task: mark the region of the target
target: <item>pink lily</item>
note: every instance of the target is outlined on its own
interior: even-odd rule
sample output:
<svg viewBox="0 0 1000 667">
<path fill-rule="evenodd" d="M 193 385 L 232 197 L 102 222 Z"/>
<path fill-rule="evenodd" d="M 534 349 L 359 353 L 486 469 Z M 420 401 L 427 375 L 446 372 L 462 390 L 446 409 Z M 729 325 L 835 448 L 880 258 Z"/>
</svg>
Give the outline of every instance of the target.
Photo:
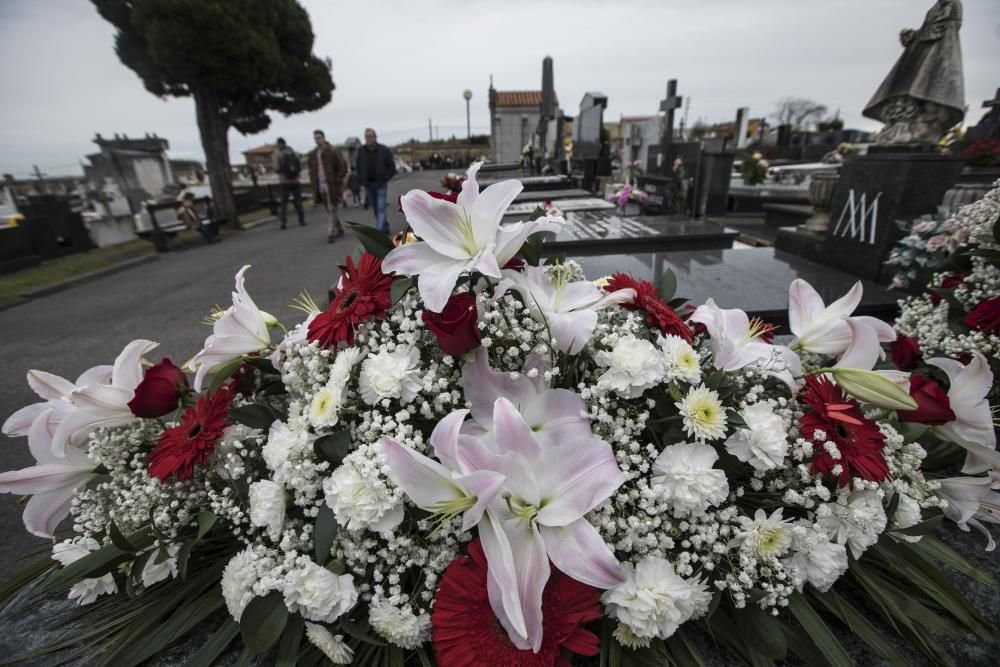
<svg viewBox="0 0 1000 667">
<path fill-rule="evenodd" d="M 956 420 L 935 428 L 936 433 L 943 439 L 956 443 L 968 451 L 962 472 L 968 474 L 985 472 L 991 468 L 1000 469 L 1000 455 L 996 451 L 996 438 L 990 406 L 986 398 L 992 386 L 993 376 L 989 363 L 981 353 L 977 351 L 972 353 L 972 359 L 967 366 L 948 358 L 931 358 L 927 363 L 940 369 L 949 377 L 948 399 Z"/>
</svg>

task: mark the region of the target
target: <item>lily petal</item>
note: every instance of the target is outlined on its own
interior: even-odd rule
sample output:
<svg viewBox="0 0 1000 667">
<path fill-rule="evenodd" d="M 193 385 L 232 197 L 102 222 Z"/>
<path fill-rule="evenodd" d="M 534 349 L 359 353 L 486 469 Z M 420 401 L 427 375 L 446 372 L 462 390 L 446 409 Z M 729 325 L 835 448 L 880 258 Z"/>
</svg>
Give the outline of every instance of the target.
<svg viewBox="0 0 1000 667">
<path fill-rule="evenodd" d="M 34 370 L 29 370 L 27 374 L 27 381 L 32 390 L 42 398 L 46 400 L 59 400 L 68 394 L 76 388 L 73 384 L 61 377 L 44 371 Z"/>
<path fill-rule="evenodd" d="M 410 448 L 406 447 L 389 437 L 383 437 L 379 442 L 382 451 L 388 461 L 388 475 L 393 482 L 406 493 L 417 506 L 428 511 L 435 511 L 435 507 L 440 503 L 465 498 L 468 494 L 453 480 L 449 470 L 439 463 Z"/>
<path fill-rule="evenodd" d="M 565 526 L 579 519 L 615 492 L 626 481 L 618 466 L 613 450 L 609 444 L 596 438 L 588 441 L 549 447 L 545 449 L 545 456 L 536 474 L 547 501 L 537 515 L 537 522 L 550 526 Z"/>
<path fill-rule="evenodd" d="M 47 403 L 41 402 L 28 405 L 18 410 L 9 417 L 4 423 L 2 427 L 2 433 L 8 436 L 15 437 L 27 435 L 33 423 L 38 416 L 50 408 Z"/>
<path fill-rule="evenodd" d="M 26 504 L 22 517 L 27 530 L 34 535 L 45 538 L 52 538 L 57 527 L 68 514 L 79 487 L 70 486 L 39 494 L 33 495 Z M 81 480 L 80 486 L 85 484 L 87 480 Z"/>
<path fill-rule="evenodd" d="M 624 582 L 624 577 L 619 563 L 596 529 L 586 519 L 582 518 L 566 526 L 559 527 L 543 526 L 539 529 L 549 557 L 559 570 L 580 582 L 602 589 L 610 589 Z"/>
<path fill-rule="evenodd" d="M 462 207 L 445 200 L 434 198 L 422 190 L 412 190 L 406 194 L 400 200 L 406 220 L 421 241 L 415 244 L 406 244 L 395 249 L 386 256 L 386 261 L 400 248 L 424 243 L 438 254 L 454 259 L 469 259 L 475 252 L 475 248 L 470 246 L 472 239 L 464 238 L 460 230 L 468 224 L 465 220 L 471 213 Z M 384 263 L 383 270 L 390 270 Z"/>
<path fill-rule="evenodd" d="M 518 180 L 512 179 L 492 184 L 483 190 L 476 199 L 470 211 L 476 224 L 473 228 L 478 246 L 483 247 L 487 243 L 494 243 L 500 222 L 504 214 L 516 197 L 523 190 L 523 186 Z"/>
<path fill-rule="evenodd" d="M 113 366 L 111 384 L 115 387 L 123 388 L 131 391 L 135 389 L 143 378 L 143 370 L 141 364 L 141 358 L 160 344 L 155 342 L 142 339 L 130 341 L 117 357 Z"/>
</svg>

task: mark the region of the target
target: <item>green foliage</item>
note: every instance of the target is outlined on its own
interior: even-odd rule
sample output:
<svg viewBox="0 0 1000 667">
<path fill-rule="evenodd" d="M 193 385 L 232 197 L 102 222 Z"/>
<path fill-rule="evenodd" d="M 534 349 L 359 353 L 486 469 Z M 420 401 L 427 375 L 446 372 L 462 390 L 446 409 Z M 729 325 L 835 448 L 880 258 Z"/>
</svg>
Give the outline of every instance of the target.
<svg viewBox="0 0 1000 667">
<path fill-rule="evenodd" d="M 393 249 L 392 240 L 384 233 L 377 230 L 370 226 L 351 222 L 346 222 L 348 229 L 357 239 L 368 253 L 378 258 L 383 258 Z"/>
</svg>

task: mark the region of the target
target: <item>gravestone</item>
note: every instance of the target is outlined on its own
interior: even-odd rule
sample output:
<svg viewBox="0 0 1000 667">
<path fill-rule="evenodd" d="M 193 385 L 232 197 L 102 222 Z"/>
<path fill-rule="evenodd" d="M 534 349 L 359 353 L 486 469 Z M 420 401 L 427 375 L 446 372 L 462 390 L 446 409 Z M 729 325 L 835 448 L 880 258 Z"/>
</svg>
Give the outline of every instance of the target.
<svg viewBox="0 0 1000 667">
<path fill-rule="evenodd" d="M 674 214 L 675 182 L 672 163 L 675 155 L 674 142 L 674 112 L 681 107 L 683 98 L 677 95 L 677 79 L 669 79 L 667 85 L 666 98 L 660 102 L 660 110 L 665 114 L 658 154 L 651 145 L 648 149 L 647 173 L 637 178 L 638 187 L 648 196 L 642 206 L 644 212 L 667 214 Z M 657 153 L 659 156 L 654 164 L 654 157 Z"/>
<path fill-rule="evenodd" d="M 693 210 L 695 217 L 717 216 L 722 215 L 727 211 L 733 164 L 735 157 L 734 152 L 713 152 L 705 150 L 701 154 L 695 178 L 695 198 Z"/>
<path fill-rule="evenodd" d="M 21 202 L 21 212 L 26 218 L 19 224 L 26 229 L 36 253 L 44 259 L 48 259 L 93 249 L 95 246 L 83 222 L 82 215 L 78 212 L 73 211 L 66 200 L 55 195 L 47 194 L 30 196 L 27 202 Z"/>
<path fill-rule="evenodd" d="M 595 198 L 591 192 L 577 188 L 558 188 L 547 190 L 524 190 L 516 196 L 514 202 L 541 202 L 549 200 L 576 199 Z"/>
<path fill-rule="evenodd" d="M 504 224 L 529 219 L 532 214 L 546 203 L 550 204 L 561 213 L 581 211 L 609 211 L 616 208 L 615 204 L 607 200 L 589 196 L 585 192 L 583 197 L 563 199 L 530 201 L 515 201 L 507 210 L 501 220 Z"/>
<path fill-rule="evenodd" d="M 998 88 L 993 100 L 987 100 L 982 103 L 982 107 L 988 110 L 977 125 L 968 127 L 965 133 L 963 143 L 971 143 L 977 140 L 988 138 L 996 140 L 1000 140 L 1000 88 Z"/>
<path fill-rule="evenodd" d="M 788 292 L 790 283 L 797 278 L 802 278 L 811 284 L 828 304 L 849 291 L 858 277 L 774 248 L 741 248 L 672 252 L 650 252 L 616 255 L 574 256 L 588 279 L 596 280 L 616 272 L 625 272 L 654 283 L 668 268 L 676 274 L 678 285 L 676 294 L 697 305 L 712 297 L 721 308 L 739 308 L 781 327 L 787 327 Z M 891 321 L 897 314 L 897 300 L 907 295 L 870 281 L 862 280 L 864 291 L 862 301 L 853 314 L 872 316 Z"/>
<path fill-rule="evenodd" d="M 598 176 L 609 176 L 611 172 L 611 165 L 601 134 L 603 127 L 603 113 L 608 101 L 607 96 L 597 92 L 587 92 L 581 101 L 579 112 L 573 123 L 573 172 L 579 175 L 580 185 L 584 190 L 594 191 Z"/>
<path fill-rule="evenodd" d="M 523 187 L 523 192 L 566 189 L 570 189 L 574 188 L 573 181 L 569 176 L 561 174 L 554 174 L 550 175 L 519 177 Z M 485 178 L 477 180 L 481 190 L 494 184 L 508 180 L 510 178 Z"/>
<path fill-rule="evenodd" d="M 734 129 L 734 140 L 736 149 L 743 149 L 749 144 L 749 137 L 747 136 L 749 120 L 749 107 L 742 107 L 737 110 L 737 114 Z"/>
<path fill-rule="evenodd" d="M 548 234 L 542 248 L 543 254 L 550 255 L 568 253 L 584 255 L 679 250 L 731 248 L 739 232 L 713 223 L 669 216 L 650 216 L 630 217 L 606 210 L 587 210 L 583 211 L 563 211 L 566 224 L 557 234 Z"/>
<path fill-rule="evenodd" d="M 872 147 L 868 154 L 845 162 L 841 167 L 838 185 L 832 201 L 829 227 L 823 236 L 800 229 L 779 231 L 775 247 L 798 253 L 805 257 L 870 280 L 885 280 L 892 272 L 882 265 L 889 250 L 902 235 L 896 220 L 912 220 L 922 215 L 935 212 L 945 194 L 960 178 L 964 164 L 963 158 L 938 155 L 932 152 L 901 152 L 897 150 L 876 150 Z"/>
</svg>

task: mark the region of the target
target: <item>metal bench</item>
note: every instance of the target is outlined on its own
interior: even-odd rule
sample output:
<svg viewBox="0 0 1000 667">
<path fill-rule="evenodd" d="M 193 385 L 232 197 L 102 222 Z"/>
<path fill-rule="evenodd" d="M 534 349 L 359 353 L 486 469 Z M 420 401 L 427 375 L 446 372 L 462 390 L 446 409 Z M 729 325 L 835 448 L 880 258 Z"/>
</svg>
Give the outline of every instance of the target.
<svg viewBox="0 0 1000 667">
<path fill-rule="evenodd" d="M 158 252 L 162 253 L 168 251 L 168 239 L 173 238 L 188 227 L 178 218 L 176 211 L 181 205 L 181 200 L 164 202 L 146 203 L 144 212 L 135 215 L 135 231 L 138 236 L 151 241 Z M 195 198 L 194 205 L 201 218 L 213 227 L 213 231 L 217 234 L 219 225 L 225 224 L 227 219 L 214 216 L 211 197 L 206 196 Z"/>
</svg>

